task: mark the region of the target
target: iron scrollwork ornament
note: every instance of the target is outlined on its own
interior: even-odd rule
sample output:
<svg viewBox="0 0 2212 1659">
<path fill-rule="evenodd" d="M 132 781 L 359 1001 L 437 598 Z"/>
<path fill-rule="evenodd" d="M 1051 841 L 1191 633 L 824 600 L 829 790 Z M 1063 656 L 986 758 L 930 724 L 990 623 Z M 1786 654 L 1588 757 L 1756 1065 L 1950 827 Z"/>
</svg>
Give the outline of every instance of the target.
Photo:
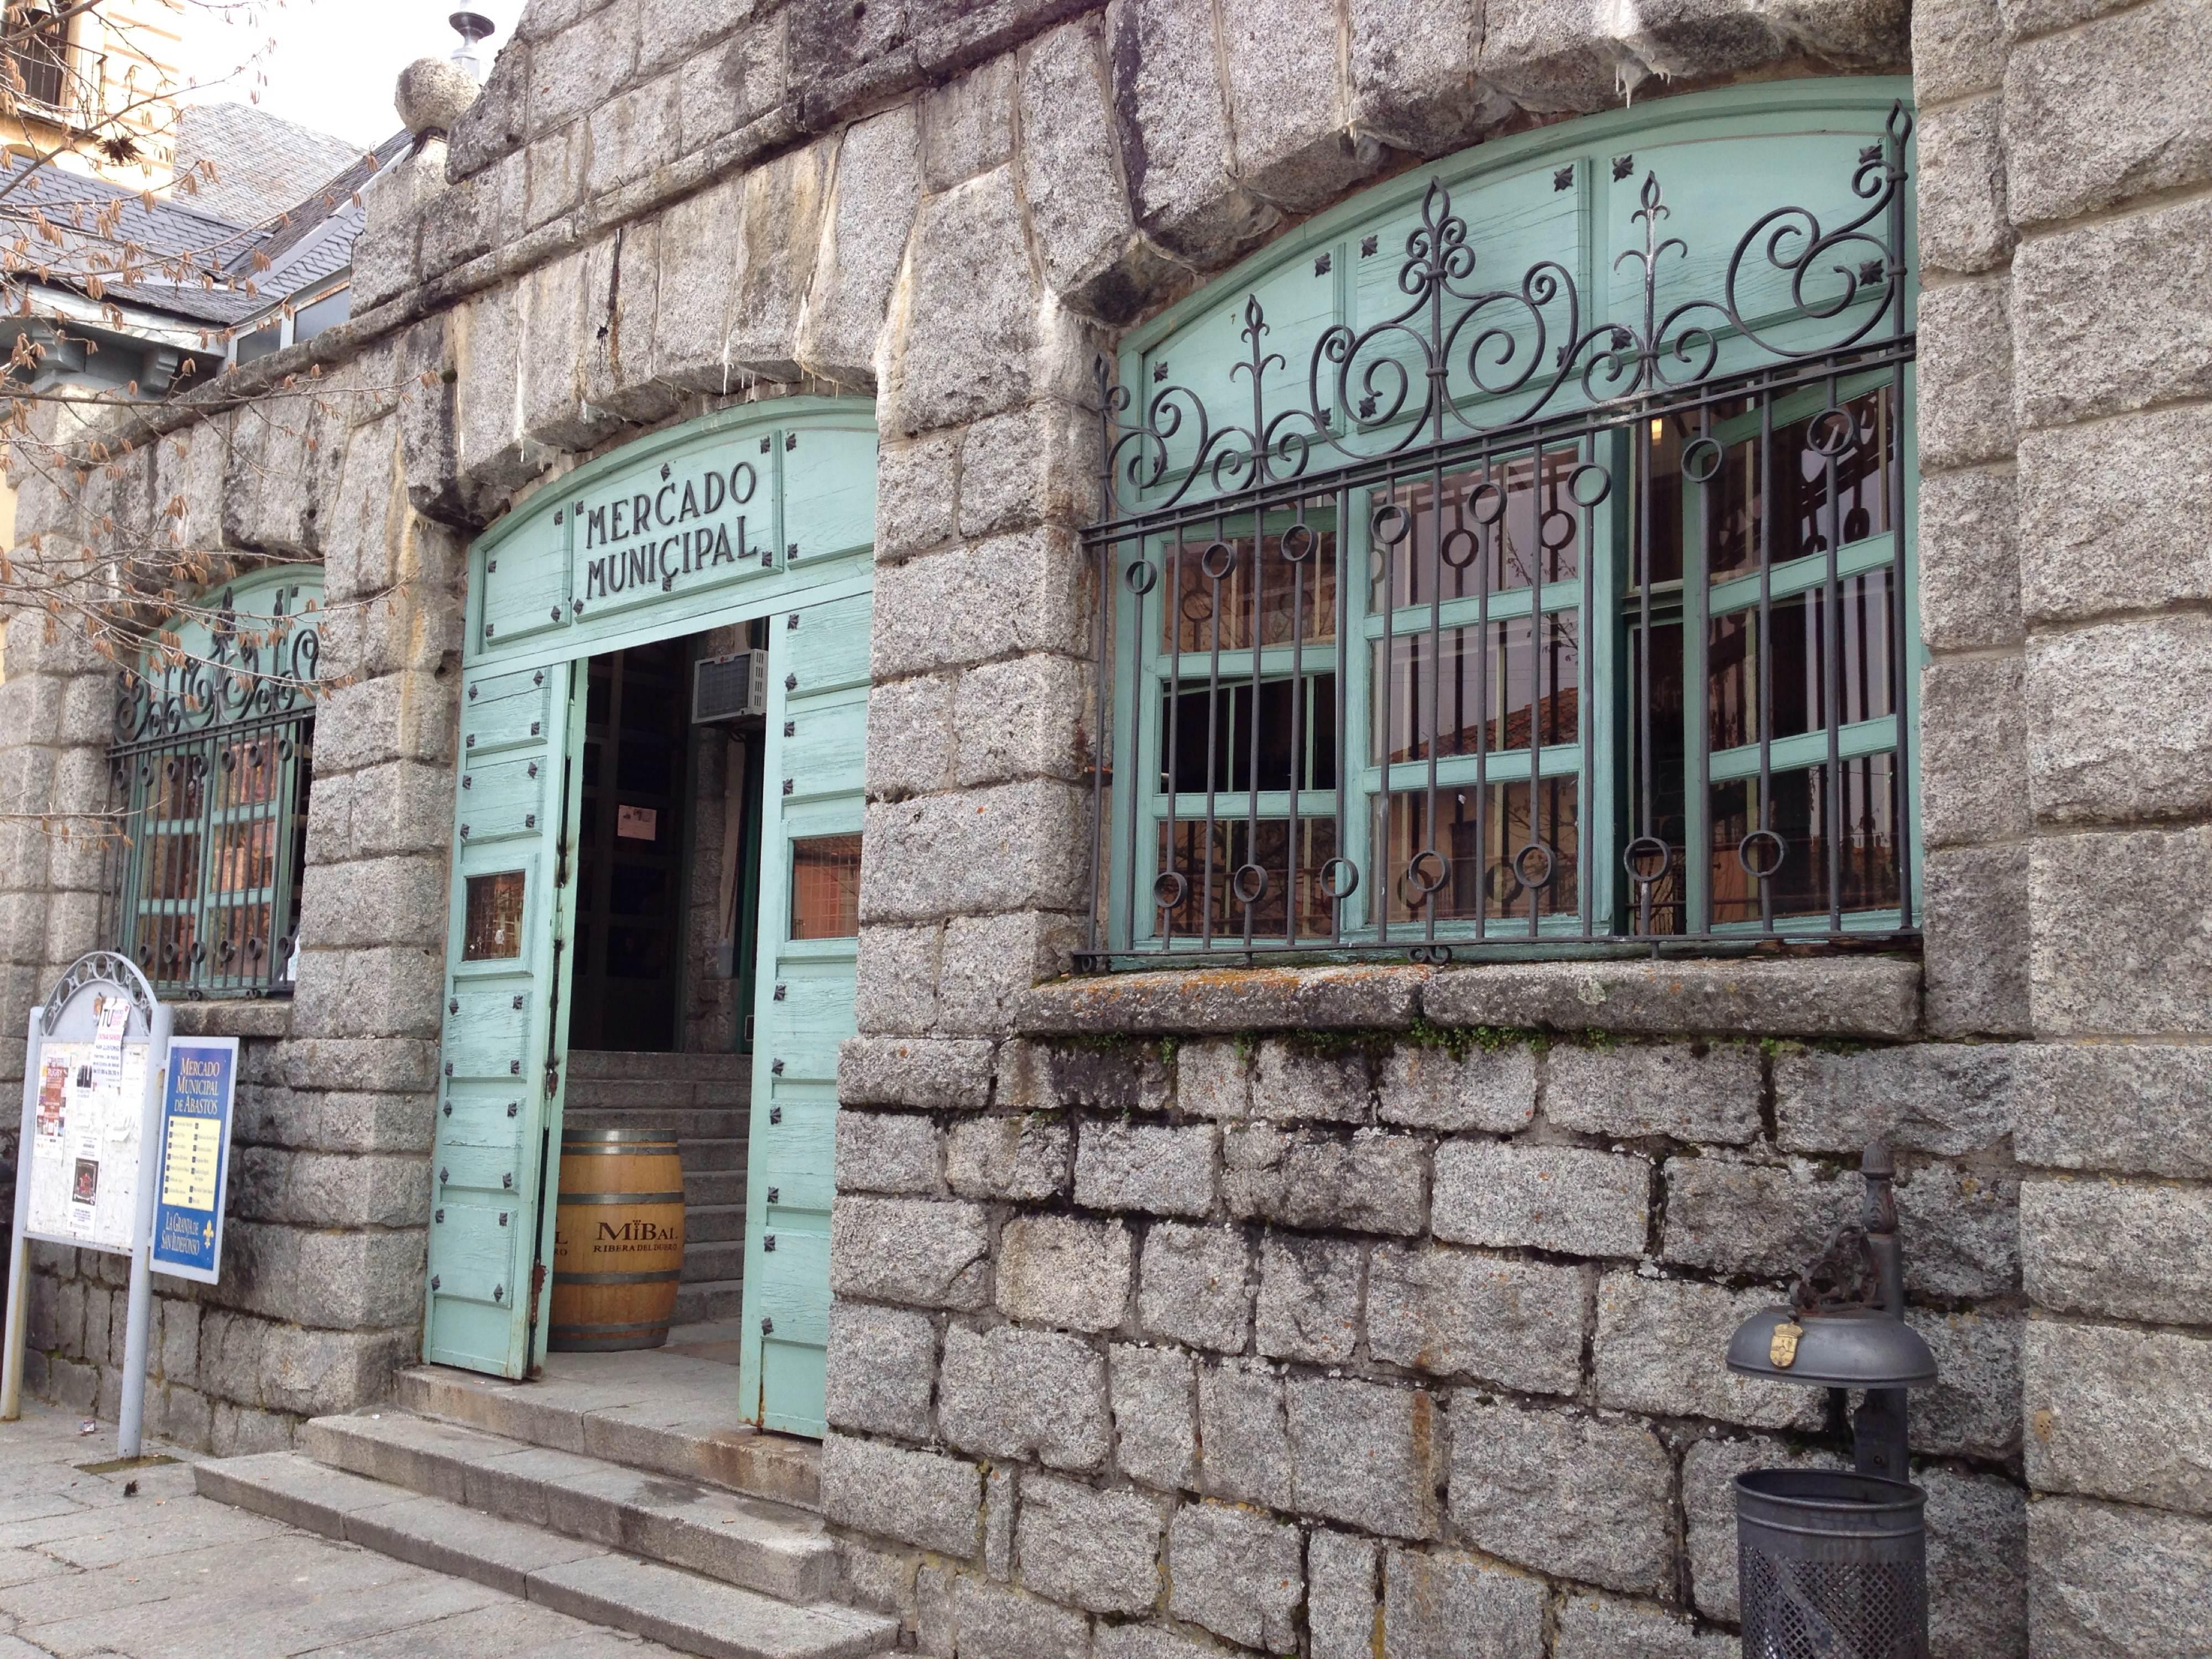
<svg viewBox="0 0 2212 1659">
<path fill-rule="evenodd" d="M 1147 514 L 1174 507 L 1203 485 L 1226 497 L 1303 479 L 1323 453 L 1355 466 L 1455 439 L 1482 436 L 1568 410 L 1575 392 L 1596 408 L 1682 392 L 1720 371 L 1726 342 L 1741 339 L 1776 364 L 1832 356 L 1868 342 L 1884 324 L 1902 334 L 1907 264 L 1899 213 L 1912 118 L 1900 102 L 1889 114 L 1884 138 L 1861 149 L 1849 186 L 1855 205 L 1839 223 L 1799 205 L 1765 211 L 1735 241 L 1719 295 L 1662 304 L 1662 270 L 1692 257 L 1689 243 L 1665 229 L 1671 213 L 1658 173 L 1647 169 L 1632 217 L 1641 240 L 1618 255 L 1612 270 L 1636 269 L 1641 300 L 1632 317 L 1594 322 L 1574 271 L 1556 258 L 1536 261 L 1505 286 L 1482 286 L 1480 255 L 1445 185 L 1431 179 L 1396 278 L 1403 307 L 1362 329 L 1334 324 L 1313 343 L 1301 402 L 1270 410 L 1267 375 L 1289 368 L 1256 293 L 1247 296 L 1239 331 L 1244 354 L 1229 370 L 1244 404 L 1231 416 L 1193 387 L 1167 380 L 1163 361 L 1136 424 L 1125 422 L 1134 399 L 1103 356 L 1095 367 L 1105 423 L 1107 487 L 1139 492 Z M 1790 300 L 1779 312 L 1753 304 L 1751 284 L 1781 278 Z"/>
<path fill-rule="evenodd" d="M 119 745 L 161 741 L 302 711 L 320 674 L 319 611 L 294 610 L 301 588 L 279 589 L 267 615 L 241 615 L 228 592 L 210 623 L 208 653 L 163 666 L 126 667 L 118 676 L 113 741 Z"/>
</svg>

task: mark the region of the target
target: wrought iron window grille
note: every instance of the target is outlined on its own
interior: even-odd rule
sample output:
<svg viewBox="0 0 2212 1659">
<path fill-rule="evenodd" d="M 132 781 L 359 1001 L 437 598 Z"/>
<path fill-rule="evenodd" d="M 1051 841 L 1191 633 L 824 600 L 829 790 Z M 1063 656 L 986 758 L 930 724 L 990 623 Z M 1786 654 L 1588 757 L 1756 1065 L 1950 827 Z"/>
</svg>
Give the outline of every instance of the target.
<svg viewBox="0 0 2212 1659">
<path fill-rule="evenodd" d="M 1850 170 L 1844 213 L 1785 204 L 1759 211 L 1724 257 L 1670 233 L 1664 179 L 1646 169 L 1632 215 L 1638 240 L 1589 276 L 1551 257 L 1498 287 L 1443 182 L 1431 179 L 1397 271 L 1395 312 L 1321 330 L 1299 382 L 1255 288 L 1242 307 L 1243 356 L 1208 394 L 1170 377 L 1164 355 L 1133 386 L 1099 358 L 1101 519 L 1085 532 L 1098 580 L 1097 659 L 1106 757 L 1093 773 L 1092 912 L 1083 968 L 1190 956 L 1575 954 L 1802 943 L 1893 945 L 1916 938 L 1910 700 L 1911 323 L 1906 157 L 1913 122 L 1900 103 Z M 1632 296 L 1611 315 L 1587 283 Z"/>
<path fill-rule="evenodd" d="M 314 686 L 320 675 L 319 580 L 306 585 L 297 574 L 246 602 L 265 610 L 241 610 L 232 589 L 179 662 L 127 668 L 118 673 L 109 766 L 112 796 L 120 830 L 106 842 L 106 935 L 165 995 L 201 998 L 283 995 L 290 994 L 312 761 Z"/>
</svg>

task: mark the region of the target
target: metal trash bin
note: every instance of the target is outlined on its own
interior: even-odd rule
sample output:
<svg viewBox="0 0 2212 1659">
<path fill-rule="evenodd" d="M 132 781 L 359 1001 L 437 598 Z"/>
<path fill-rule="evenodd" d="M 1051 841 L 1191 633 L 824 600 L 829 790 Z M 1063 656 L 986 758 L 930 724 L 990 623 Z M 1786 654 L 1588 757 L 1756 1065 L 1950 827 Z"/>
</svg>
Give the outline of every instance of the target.
<svg viewBox="0 0 2212 1659">
<path fill-rule="evenodd" d="M 1735 1477 L 1743 1659 L 1929 1659 L 1923 1491 L 1905 1482 L 1847 1471 L 1760 1469 Z"/>
</svg>

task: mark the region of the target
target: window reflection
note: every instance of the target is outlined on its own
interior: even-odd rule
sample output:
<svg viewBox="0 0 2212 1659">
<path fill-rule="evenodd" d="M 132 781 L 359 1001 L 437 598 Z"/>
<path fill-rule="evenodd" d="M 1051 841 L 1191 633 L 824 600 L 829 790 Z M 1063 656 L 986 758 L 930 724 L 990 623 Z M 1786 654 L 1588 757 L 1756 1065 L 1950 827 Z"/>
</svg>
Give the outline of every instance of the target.
<svg viewBox="0 0 2212 1659">
<path fill-rule="evenodd" d="M 1767 562 L 1777 565 L 1828 550 L 1831 526 L 1839 532 L 1838 548 L 1888 532 L 1898 447 L 1893 389 L 1886 385 L 1842 402 L 1837 416 L 1820 411 L 1774 427 L 1770 468 L 1755 425 L 1747 436 L 1735 431 L 1756 408 L 1742 399 L 1717 406 L 1709 419 L 1718 455 L 1703 447 L 1698 418 L 1685 415 L 1648 423 L 1650 475 L 1645 525 L 1651 576 L 1661 584 L 1682 579 L 1685 526 L 1702 526 L 1709 580 L 1718 580 L 1755 572 L 1762 561 L 1771 504 L 1774 546 Z M 1692 471 L 1712 471 L 1702 486 L 1686 482 L 1682 471 L 1684 451 L 1696 445 Z M 1774 483 L 1772 501 L 1766 499 L 1765 483 L 1771 472 Z M 1832 506 L 1828 475 L 1832 460 L 1835 488 Z"/>
<path fill-rule="evenodd" d="M 1899 904 L 1900 886 L 1896 830 L 1896 784 L 1893 756 L 1885 753 L 1843 761 L 1838 850 L 1842 911 L 1892 908 Z M 1768 883 L 1776 916 L 1816 915 L 1828 910 L 1830 838 L 1828 831 L 1829 771 L 1823 766 L 1776 775 L 1771 780 L 1771 831 L 1782 842 L 1779 850 L 1763 840 L 1745 849 L 1754 868 L 1772 869 L 1778 850 L 1781 863 Z M 1716 923 L 1759 921 L 1763 915 L 1759 884 L 1737 850 L 1759 825 L 1757 778 L 1715 784 L 1712 789 L 1711 870 Z"/>
<path fill-rule="evenodd" d="M 1262 647 L 1334 640 L 1337 605 L 1337 549 L 1334 531 L 1286 525 L 1282 532 L 1266 535 L 1255 573 L 1251 536 L 1231 537 L 1218 542 L 1195 536 L 1159 551 L 1163 592 L 1176 600 L 1162 610 L 1163 648 L 1188 653 L 1249 649 L 1255 635 Z"/>
<path fill-rule="evenodd" d="M 1498 459 L 1485 469 L 1403 483 L 1389 493 L 1378 512 L 1370 579 L 1370 610 L 1383 611 L 1505 592 L 1576 578 L 1580 572 L 1583 511 L 1570 495 L 1569 480 L 1581 461 L 1576 447 L 1565 447 L 1534 453 Z"/>
<path fill-rule="evenodd" d="M 1487 627 L 1443 628 L 1436 637 L 1443 667 L 1440 683 L 1433 668 L 1431 637 L 1425 631 L 1376 641 L 1372 647 L 1373 748 L 1393 763 L 1428 759 L 1432 739 L 1440 757 L 1527 749 L 1533 724 L 1540 744 L 1576 742 L 1578 737 L 1580 669 L 1579 617 L 1571 611 L 1545 614 L 1539 647 L 1531 653 L 1532 623 L 1526 616 L 1497 620 Z"/>
<path fill-rule="evenodd" d="M 1166 928 L 1179 935 L 1199 935 L 1209 927 L 1215 936 L 1244 933 L 1247 908 L 1237 883 L 1237 872 L 1249 863 L 1266 872 L 1265 891 L 1256 893 L 1249 910 L 1254 935 L 1283 936 L 1291 893 L 1296 893 L 1297 930 L 1301 936 L 1328 935 L 1334 927 L 1334 906 L 1324 888 L 1325 866 L 1338 855 L 1338 830 L 1334 818 L 1301 819 L 1297 823 L 1296 869 L 1292 870 L 1291 828 L 1287 820 L 1261 820 L 1254 827 L 1242 819 L 1215 822 L 1210 835 L 1205 822 L 1187 820 L 1159 825 L 1159 868 L 1183 876 L 1180 902 L 1164 911 L 1154 899 L 1155 919 L 1164 915 Z M 1241 890 L 1247 897 L 1255 895 L 1255 885 L 1248 876 Z"/>
<path fill-rule="evenodd" d="M 1384 850 L 1389 919 L 1393 925 L 1425 922 L 1432 902 L 1437 921 L 1528 920 L 1533 899 L 1538 916 L 1575 915 L 1578 909 L 1579 814 L 1577 779 L 1565 776 L 1437 791 L 1436 823 L 1430 826 L 1427 792 L 1402 792 L 1376 799 L 1375 846 Z"/>
<path fill-rule="evenodd" d="M 1824 729 L 1828 723 L 1826 594 L 1825 586 L 1773 601 L 1767 629 L 1773 709 L 1768 736 L 1777 738 Z M 1883 568 L 1839 582 L 1839 723 L 1849 724 L 1893 713 L 1891 648 L 1893 627 L 1890 574 Z M 1761 683 L 1759 617 L 1755 608 L 1712 618 L 1709 632 L 1710 744 L 1716 751 L 1759 741 L 1759 702 Z"/>
</svg>

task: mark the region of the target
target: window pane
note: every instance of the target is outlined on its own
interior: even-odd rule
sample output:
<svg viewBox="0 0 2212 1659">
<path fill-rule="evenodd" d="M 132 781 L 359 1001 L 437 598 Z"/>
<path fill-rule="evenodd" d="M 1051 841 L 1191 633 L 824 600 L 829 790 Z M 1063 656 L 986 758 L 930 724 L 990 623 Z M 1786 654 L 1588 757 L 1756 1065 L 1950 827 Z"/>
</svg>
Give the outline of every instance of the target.
<svg viewBox="0 0 2212 1659">
<path fill-rule="evenodd" d="M 322 296 L 298 311 L 294 319 L 294 336 L 295 343 L 307 339 L 329 328 L 349 320 L 351 297 L 349 286 Z"/>
<path fill-rule="evenodd" d="M 245 364 L 272 354 L 282 347 L 281 325 L 273 322 L 238 338 L 235 343 L 234 361 L 240 364 Z"/>
<path fill-rule="evenodd" d="M 1256 727 L 1250 684 L 1226 685 L 1210 694 L 1205 688 L 1162 696 L 1161 788 L 1200 793 L 1207 789 L 1209 769 L 1215 791 L 1285 790 L 1292 787 L 1293 752 L 1304 755 L 1297 787 L 1308 789 L 1334 787 L 1337 744 L 1336 678 L 1329 674 L 1308 677 L 1303 683 L 1305 696 L 1298 701 L 1290 678 L 1264 680 L 1259 688 Z M 1256 741 L 1257 784 L 1253 783 Z"/>
<path fill-rule="evenodd" d="M 214 911 L 210 917 L 215 960 L 210 966 L 216 977 L 265 979 L 269 967 L 270 938 L 270 907 L 264 903 L 226 906 Z"/>
<path fill-rule="evenodd" d="M 1370 610 L 1378 611 L 1506 591 L 1573 579 L 1580 573 L 1583 511 L 1569 494 L 1569 479 L 1580 462 L 1577 449 L 1571 446 L 1545 451 L 1540 469 L 1533 453 L 1499 459 L 1486 468 L 1446 475 L 1440 486 L 1424 477 L 1389 490 L 1379 512 L 1375 550 L 1370 558 Z"/>
<path fill-rule="evenodd" d="M 264 889 L 275 881 L 276 823 L 273 818 L 261 818 L 252 822 L 222 825 L 214 832 L 210 889 L 216 895 L 239 894 Z"/>
<path fill-rule="evenodd" d="M 1333 530 L 1308 531 L 1312 545 L 1302 559 L 1284 557 L 1285 534 L 1273 532 L 1265 538 L 1258 572 L 1257 617 L 1255 614 L 1255 573 L 1249 534 L 1216 544 L 1196 536 L 1161 550 L 1162 592 L 1176 596 L 1177 603 L 1162 611 L 1162 648 L 1182 652 L 1249 649 L 1255 627 L 1263 647 L 1333 640 L 1336 632 L 1337 544 Z M 1229 548 L 1229 557 L 1215 555 L 1212 562 L 1224 574 L 1209 574 L 1206 550 L 1217 545 Z M 1290 544 L 1296 552 L 1301 538 L 1292 536 Z M 1220 614 L 1218 641 L 1214 623 L 1217 611 Z"/>
<path fill-rule="evenodd" d="M 1427 792 L 1404 792 L 1376 799 L 1375 847 L 1382 849 L 1389 920 L 1394 925 L 1425 922 L 1433 903 L 1438 921 L 1528 918 L 1533 896 L 1538 915 L 1575 915 L 1578 909 L 1579 823 L 1577 780 L 1565 776 L 1540 780 L 1534 785 L 1534 817 L 1531 818 L 1532 785 L 1528 781 L 1437 791 L 1436 829 L 1429 826 Z"/>
<path fill-rule="evenodd" d="M 1764 461 L 1757 429 L 1723 445 L 1717 468 L 1703 486 L 1686 485 L 1680 470 L 1682 451 L 1698 438 L 1701 428 L 1694 417 L 1677 416 L 1650 422 L 1650 482 L 1645 516 L 1654 580 L 1662 583 L 1680 580 L 1685 526 L 1703 526 L 1709 579 L 1717 581 L 1757 570 L 1767 534 L 1765 481 L 1771 470 L 1776 483 L 1771 505 L 1774 565 L 1827 550 L 1831 516 L 1828 469 L 1833 460 L 1839 547 L 1888 532 L 1896 437 L 1892 388 L 1885 385 L 1844 401 L 1840 407 L 1849 422 L 1817 412 L 1774 427 L 1771 469 Z M 1755 415 L 1755 406 L 1741 401 L 1717 406 L 1707 429 L 1723 433 Z"/>
<path fill-rule="evenodd" d="M 1827 717 L 1826 592 L 1824 586 L 1773 602 L 1768 628 L 1774 713 L 1770 735 L 1778 738 L 1825 729 Z M 1847 724 L 1887 715 L 1894 710 L 1891 664 L 1892 618 L 1890 573 L 1879 569 L 1840 582 L 1840 723 Z M 1760 683 L 1758 612 L 1749 609 L 1712 619 L 1709 638 L 1710 743 L 1720 750 L 1759 741 L 1758 704 Z"/>
<path fill-rule="evenodd" d="M 1184 878 L 1181 899 L 1166 916 L 1166 924 L 1176 935 L 1199 936 L 1210 924 L 1212 934 L 1241 936 L 1246 929 L 1246 896 L 1251 896 L 1250 923 L 1254 935 L 1283 938 L 1285 927 L 1286 894 L 1296 891 L 1297 937 L 1326 938 L 1334 928 L 1334 905 L 1323 889 L 1324 866 L 1337 855 L 1337 828 L 1334 819 L 1301 819 L 1297 824 L 1296 870 L 1291 869 L 1290 826 L 1287 820 L 1262 820 L 1254 828 L 1241 819 L 1215 822 L 1210 836 L 1203 821 L 1159 825 L 1159 867 Z M 1236 873 L 1249 863 L 1266 872 L 1265 888 L 1248 876 L 1240 885 Z M 1152 905 L 1156 924 L 1163 916 L 1157 893 Z"/>
<path fill-rule="evenodd" d="M 274 738 L 266 737 L 249 742 L 225 744 L 218 753 L 218 802 L 227 807 L 274 800 L 281 772 L 277 742 Z"/>
<path fill-rule="evenodd" d="M 1579 738 L 1579 617 L 1571 611 L 1545 614 L 1540 648 L 1531 659 L 1531 623 L 1527 617 L 1503 618 L 1484 628 L 1441 629 L 1436 639 L 1445 665 L 1440 687 L 1431 667 L 1429 634 L 1402 634 L 1375 643 L 1372 648 L 1373 751 L 1394 763 L 1426 760 L 1433 727 L 1442 727 L 1437 752 L 1446 757 L 1527 748 L 1533 719 L 1540 744 L 1571 743 Z"/>
<path fill-rule="evenodd" d="M 1778 850 L 1781 861 L 1768 883 L 1776 916 L 1824 915 L 1829 908 L 1828 769 L 1821 766 L 1777 775 L 1771 779 L 1771 814 L 1767 827 L 1782 844 L 1778 850 L 1763 837 L 1743 850 L 1753 867 L 1771 869 Z M 1841 763 L 1840 908 L 1845 913 L 1895 907 L 1899 896 L 1893 756 L 1885 753 Z M 1763 915 L 1758 884 L 1738 849 L 1759 825 L 1756 778 L 1715 785 L 1711 793 L 1712 841 L 1710 861 L 1716 923 L 1759 921 Z"/>
<path fill-rule="evenodd" d="M 520 957 L 526 881 L 525 872 L 511 871 L 468 878 L 466 881 L 464 961 L 508 959 Z"/>
<path fill-rule="evenodd" d="M 138 958 L 142 969 L 157 983 L 184 981 L 190 975 L 197 942 L 197 916 L 189 913 L 141 918 Z"/>
<path fill-rule="evenodd" d="M 857 833 L 796 839 L 793 843 L 793 871 L 790 938 L 795 939 L 856 937 L 862 836 Z"/>
<path fill-rule="evenodd" d="M 200 836 L 195 833 L 188 835 L 163 835 L 147 837 L 142 872 L 140 898 L 146 901 L 191 901 L 198 897 Z"/>
</svg>

